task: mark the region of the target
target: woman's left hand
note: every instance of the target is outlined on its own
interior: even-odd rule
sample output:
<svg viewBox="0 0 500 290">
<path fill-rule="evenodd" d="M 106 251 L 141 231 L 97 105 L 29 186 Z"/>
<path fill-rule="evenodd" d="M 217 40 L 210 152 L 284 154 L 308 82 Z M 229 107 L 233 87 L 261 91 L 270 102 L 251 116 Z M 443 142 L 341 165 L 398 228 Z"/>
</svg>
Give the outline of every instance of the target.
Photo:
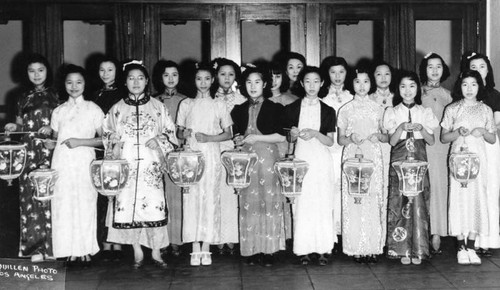
<svg viewBox="0 0 500 290">
<path fill-rule="evenodd" d="M 483 128 L 477 127 L 479 128 L 474 128 L 471 132 L 470 134 L 475 137 L 478 138 L 478 137 L 482 137 L 486 132 L 487 131 Z"/>
<path fill-rule="evenodd" d="M 367 138 L 370 142 L 375 143 L 379 143 L 380 141 L 378 137 L 378 133 L 374 133 L 372 134 Z"/>
<path fill-rule="evenodd" d="M 251 145 L 258 141 L 258 137 L 254 134 L 250 134 L 246 136 L 243 140 L 244 143 L 251 144 Z"/>
<path fill-rule="evenodd" d="M 419 123 L 413 123 L 413 131 L 419 131 L 419 132 L 423 130 L 423 126 Z"/>
<path fill-rule="evenodd" d="M 80 140 L 76 138 L 69 138 L 61 142 L 61 145 L 65 145 L 69 148 L 72 149 L 80 146 Z"/>
<path fill-rule="evenodd" d="M 299 134 L 299 137 L 307 141 L 315 137 L 316 137 L 316 133 L 318 132 L 312 129 L 307 128 L 302 130 L 301 130 Z"/>
<path fill-rule="evenodd" d="M 202 143 L 210 142 L 208 140 L 208 136 L 206 134 L 197 132 L 196 134 L 195 132 L 195 137 L 197 141 L 197 142 Z"/>
<path fill-rule="evenodd" d="M 156 138 L 152 138 L 150 139 L 145 143 L 146 147 L 151 148 L 149 149 L 155 150 L 159 148 L 160 146 L 157 139 Z"/>
</svg>

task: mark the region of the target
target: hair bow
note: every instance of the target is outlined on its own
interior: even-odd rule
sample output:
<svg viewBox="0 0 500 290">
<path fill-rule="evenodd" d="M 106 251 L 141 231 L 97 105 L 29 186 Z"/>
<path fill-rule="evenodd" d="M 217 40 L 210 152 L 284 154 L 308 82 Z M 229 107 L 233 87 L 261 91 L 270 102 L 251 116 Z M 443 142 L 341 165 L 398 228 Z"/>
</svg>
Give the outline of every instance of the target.
<svg viewBox="0 0 500 290">
<path fill-rule="evenodd" d="M 469 59 L 475 56 L 476 54 L 477 53 L 473 52 L 468 56 L 467 55 L 467 59 Z"/>
<path fill-rule="evenodd" d="M 251 63 L 248 63 L 247 62 L 246 67 L 251 68 L 256 68 L 256 66 L 255 65 Z"/>
<path fill-rule="evenodd" d="M 135 60 L 133 60 L 129 62 L 123 64 L 123 68 L 124 70 L 126 66 L 132 64 L 137 64 L 143 66 L 143 61 Z"/>
<path fill-rule="evenodd" d="M 431 52 L 427 53 L 424 57 L 424 59 L 428 59 L 433 53 L 434 52 Z"/>
</svg>

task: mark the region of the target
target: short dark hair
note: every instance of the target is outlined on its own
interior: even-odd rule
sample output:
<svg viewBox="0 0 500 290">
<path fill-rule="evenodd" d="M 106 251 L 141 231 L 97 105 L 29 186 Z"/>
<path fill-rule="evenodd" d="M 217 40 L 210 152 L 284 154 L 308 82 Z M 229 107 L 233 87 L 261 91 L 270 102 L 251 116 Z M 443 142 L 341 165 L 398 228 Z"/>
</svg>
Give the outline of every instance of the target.
<svg viewBox="0 0 500 290">
<path fill-rule="evenodd" d="M 353 75 L 351 80 L 348 80 L 352 83 L 349 85 L 349 89 L 352 95 L 355 95 L 354 87 L 353 83 L 355 79 L 356 79 L 358 74 L 364 73 L 368 75 L 370 82 L 370 88 L 367 94 L 371 94 L 376 91 L 377 86 L 376 85 L 374 76 L 369 67 L 365 66 L 361 66 L 354 69 Z"/>
<path fill-rule="evenodd" d="M 125 86 L 127 81 L 128 75 L 132 70 L 140 70 L 144 75 L 148 81 L 146 84 L 145 90 L 144 91 L 145 93 L 148 92 L 149 84 L 149 75 L 147 70 L 143 65 L 136 63 L 127 63 L 124 65 L 123 72 L 123 82 Z"/>
<path fill-rule="evenodd" d="M 26 59 L 24 67 L 25 68 L 24 73 L 24 80 L 23 82 L 26 87 L 33 88 L 34 84 L 30 82 L 28 75 L 27 70 L 30 65 L 34 63 L 39 63 L 43 64 L 46 68 L 47 70 L 45 84 L 44 82 L 45 87 L 49 87 L 52 85 L 53 81 L 53 73 L 52 68 L 47 59 L 42 55 L 37 53 L 34 53 L 27 56 Z"/>
<path fill-rule="evenodd" d="M 399 104 L 403 101 L 399 88 L 399 86 L 402 80 L 406 78 L 416 82 L 417 86 L 417 88 L 416 95 L 414 100 L 416 104 L 420 105 L 422 104 L 421 97 L 421 84 L 419 79 L 417 73 L 412 71 L 402 70 L 400 72 L 397 84 L 398 84 L 397 88 L 394 95 L 393 102 L 393 106 L 395 106 Z"/>
<path fill-rule="evenodd" d="M 266 84 L 263 91 L 263 96 L 264 98 L 268 98 L 272 96 L 271 88 L 272 86 L 272 78 L 271 78 L 269 73 L 264 69 L 260 67 L 252 67 L 250 66 L 246 68 L 242 74 L 241 79 L 240 90 L 241 94 L 247 98 L 247 99 L 250 98 L 246 88 L 246 81 L 250 75 L 250 74 L 255 73 L 260 74 L 261 77 L 264 83 L 266 83 Z"/>
<path fill-rule="evenodd" d="M 463 99 L 464 97 L 462 92 L 461 85 L 464 79 L 470 77 L 475 78 L 477 82 L 479 87 L 478 89 L 478 93 L 476 98 L 479 102 L 480 101 L 484 100 L 486 97 L 486 88 L 483 82 L 481 75 L 477 71 L 469 69 L 461 73 L 460 74 L 457 79 L 454 86 L 452 96 L 454 101 L 458 101 Z"/>
<path fill-rule="evenodd" d="M 440 82 L 444 82 L 450 76 L 450 72 L 449 68 L 441 56 L 435 53 L 432 53 L 423 58 L 419 66 L 419 74 L 422 84 L 426 84 L 428 80 L 427 73 L 427 67 L 429 59 L 438 59 L 442 62 L 443 71 L 442 75 L 440 79 Z"/>
<path fill-rule="evenodd" d="M 155 89 L 158 93 L 162 93 L 164 92 L 166 87 L 164 83 L 163 82 L 163 72 L 164 74 L 166 68 L 170 68 L 171 67 L 176 68 L 179 72 L 179 67 L 177 63 L 173 61 L 169 60 L 164 60 L 162 59 L 157 62 L 153 68 L 153 71 L 152 82 Z"/>
</svg>

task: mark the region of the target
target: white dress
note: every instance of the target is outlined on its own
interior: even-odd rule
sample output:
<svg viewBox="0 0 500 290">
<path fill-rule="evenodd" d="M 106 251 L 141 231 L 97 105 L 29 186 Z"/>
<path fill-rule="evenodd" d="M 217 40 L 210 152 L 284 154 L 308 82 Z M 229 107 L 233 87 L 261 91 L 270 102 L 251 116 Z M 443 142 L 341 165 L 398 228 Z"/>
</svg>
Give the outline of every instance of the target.
<svg viewBox="0 0 500 290">
<path fill-rule="evenodd" d="M 342 210 L 341 203 L 341 191 L 342 183 L 341 179 L 342 171 L 341 167 L 342 159 L 342 153 L 344 146 L 338 145 L 338 132 L 334 132 L 334 145 L 329 148 L 333 159 L 334 171 L 334 189 L 333 193 L 334 203 L 334 227 L 336 235 L 341 235 L 342 231 L 341 227 L 342 223 L 341 214 Z M 323 102 L 334 109 L 337 117 L 338 117 L 339 111 L 345 104 L 351 101 L 353 97 L 348 90 L 342 90 L 338 91 L 332 86 L 330 86 L 329 93 L 322 100 Z"/>
<path fill-rule="evenodd" d="M 312 253 L 317 253 L 321 254 L 330 253 L 336 238 L 333 223 L 333 189 L 334 185 L 333 178 L 334 171 L 332 162 L 325 162 L 325 160 L 331 160 L 331 155 L 328 147 L 322 144 L 318 139 L 314 138 L 307 141 L 298 138 L 295 154 L 296 158 L 303 160 L 309 163 L 309 169 L 303 180 L 302 195 L 296 199 L 293 209 L 294 217 L 294 241 L 293 250 L 296 255 L 304 255 Z M 305 97 L 302 101 L 298 127 L 301 130 L 307 128 L 319 130 L 321 124 L 320 103 L 319 99 L 315 99 L 310 105 L 308 101 Z"/>
<path fill-rule="evenodd" d="M 221 217 L 221 244 L 230 243 L 239 243 L 238 218 L 238 198 L 233 187 L 227 184 L 226 179 L 227 174 L 225 169 L 223 169 L 220 187 L 221 195 L 221 206 L 222 210 Z M 246 98 L 237 92 L 231 92 L 225 95 L 220 87 L 216 94 L 216 99 L 223 100 L 227 107 L 229 115 L 235 105 L 239 105 L 245 102 Z M 220 151 L 223 152 L 234 148 L 234 143 L 231 139 L 220 143 Z"/>
<path fill-rule="evenodd" d="M 463 235 L 467 236 L 470 232 L 477 233 L 479 238 L 489 234 L 488 203 L 487 195 L 488 173 L 488 162 L 485 150 L 486 150 L 485 142 L 483 138 L 476 138 L 471 135 L 464 137 L 460 137 L 451 144 L 451 152 L 458 152 L 465 141 L 469 150 L 479 155 L 480 161 L 480 167 L 478 176 L 475 180 L 467 184 L 467 187 L 462 187 L 454 178 L 450 176 L 449 208 L 449 234 L 452 236 Z M 463 100 L 449 105 L 445 110 L 443 119 L 440 125 L 445 129 L 450 130 L 454 130 L 462 126 L 470 130 L 479 127 L 485 128 L 490 133 L 496 132 L 491 108 L 480 102 L 472 106 L 466 106 Z M 498 224 L 498 220 L 494 221 Z"/>
<path fill-rule="evenodd" d="M 188 143 L 193 150 L 199 150 L 203 152 L 205 159 L 205 170 L 203 176 L 198 184 L 190 187 L 190 192 L 183 195 L 183 243 L 192 242 L 206 242 L 212 244 L 218 244 L 222 243 L 222 210 L 221 191 L 220 189 L 222 174 L 225 170 L 222 165 L 220 157 L 221 151 L 221 147 L 219 142 L 198 143 L 194 136 L 196 132 L 212 135 L 217 135 L 222 133 L 223 129 L 232 125 L 232 120 L 224 102 L 218 99 L 213 99 L 209 96 L 203 97 L 198 96 L 194 99 L 185 99 L 180 104 L 177 119 L 177 124 L 188 129 L 192 129 L 192 137 L 188 138 Z"/>
<path fill-rule="evenodd" d="M 94 138 L 98 129 L 100 129 L 104 115 L 102 111 L 94 102 L 84 100 L 81 96 L 76 99 L 71 98 L 54 110 L 51 119 L 51 128 L 58 133 L 57 145 L 54 151 L 52 162 L 52 168 L 58 171 L 59 176 L 54 188 L 54 198 L 52 202 L 52 217 L 54 257 L 60 257 L 93 255 L 99 251 L 96 234 L 97 220 L 97 193 L 91 182 L 89 168 L 90 164 L 95 157 L 94 148 L 81 146 L 72 149 L 60 143 L 69 138 Z"/>
</svg>

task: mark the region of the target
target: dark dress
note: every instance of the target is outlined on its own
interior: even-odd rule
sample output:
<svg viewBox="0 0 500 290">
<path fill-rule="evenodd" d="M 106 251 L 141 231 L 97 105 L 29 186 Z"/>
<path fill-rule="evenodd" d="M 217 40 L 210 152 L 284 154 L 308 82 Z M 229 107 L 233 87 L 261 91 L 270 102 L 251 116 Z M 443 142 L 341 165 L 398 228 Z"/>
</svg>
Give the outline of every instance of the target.
<svg viewBox="0 0 500 290">
<path fill-rule="evenodd" d="M 109 88 L 102 88 L 94 93 L 92 101 L 98 105 L 104 113 L 106 115 L 112 106 L 122 99 L 126 94 L 124 89 L 120 89 L 115 85 L 113 85 Z M 108 232 L 106 223 L 108 208 L 113 203 L 108 203 L 109 199 L 103 195 L 99 194 L 97 204 L 97 238 L 99 243 L 106 242 Z M 103 151 L 96 150 L 96 159 L 103 159 Z M 109 212 L 112 213 L 112 210 Z"/>
<path fill-rule="evenodd" d="M 49 256 L 53 256 L 52 243 L 51 209 L 50 202 L 40 202 L 33 199 L 33 188 L 27 174 L 43 165 L 50 167 L 50 163 L 52 151 L 45 148 L 43 144 L 40 140 L 36 140 L 35 137 L 44 137 L 33 133 L 22 135 L 21 142 L 27 145 L 27 156 L 26 165 L 22 174 L 19 179 L 20 199 L 20 246 L 19 257 L 25 257 L 37 254 L 45 254 Z M 39 91 L 32 90 L 22 95 L 18 103 L 18 117 L 22 118 L 23 124 L 22 131 L 38 131 L 41 127 L 49 125 L 52 112 L 59 104 L 57 93 L 52 88 L 47 88 Z"/>
<path fill-rule="evenodd" d="M 243 148 L 257 154 L 259 160 L 256 164 L 251 174 L 251 184 L 246 188 L 242 189 L 239 201 L 239 216 L 240 250 L 242 256 L 249 256 L 260 253 L 269 254 L 285 249 L 285 239 L 283 209 L 284 199 L 280 191 L 278 178 L 274 171 L 274 163 L 280 158 L 277 143 L 256 142 L 252 144 L 245 144 Z M 281 117 L 283 113 L 283 107 L 268 100 L 250 106 L 248 101 L 240 105 L 235 106 L 231 114 L 234 121 L 234 132 L 246 136 L 250 134 L 261 135 L 267 135 L 276 133 L 284 135 Z"/>
</svg>

